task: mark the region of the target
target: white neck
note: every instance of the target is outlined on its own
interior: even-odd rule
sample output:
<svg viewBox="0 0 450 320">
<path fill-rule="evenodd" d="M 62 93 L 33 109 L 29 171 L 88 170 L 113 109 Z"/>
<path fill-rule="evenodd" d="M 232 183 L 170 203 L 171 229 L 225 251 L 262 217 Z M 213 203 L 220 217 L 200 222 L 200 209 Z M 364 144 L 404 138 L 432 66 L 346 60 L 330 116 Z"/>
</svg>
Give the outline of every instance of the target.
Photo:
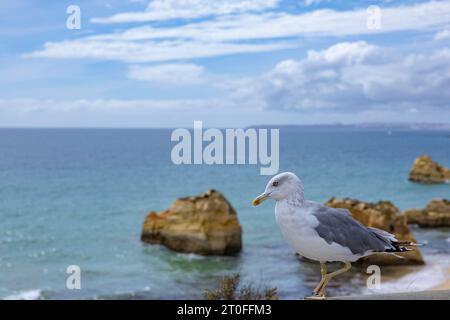
<svg viewBox="0 0 450 320">
<path fill-rule="evenodd" d="M 304 191 L 303 186 L 301 182 L 299 182 L 295 190 L 284 200 L 290 205 L 295 206 L 299 206 L 299 207 L 303 205 L 305 200 L 304 197 Z"/>
</svg>

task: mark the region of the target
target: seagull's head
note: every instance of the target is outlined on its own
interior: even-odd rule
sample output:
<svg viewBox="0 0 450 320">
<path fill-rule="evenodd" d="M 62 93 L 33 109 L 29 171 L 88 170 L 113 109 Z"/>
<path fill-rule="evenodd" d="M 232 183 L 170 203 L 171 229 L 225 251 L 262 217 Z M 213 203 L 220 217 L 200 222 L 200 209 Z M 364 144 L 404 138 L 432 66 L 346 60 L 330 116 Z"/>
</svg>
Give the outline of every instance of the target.
<svg viewBox="0 0 450 320">
<path fill-rule="evenodd" d="M 289 172 L 285 172 L 277 175 L 271 178 L 267 184 L 264 192 L 253 200 L 252 204 L 255 206 L 259 205 L 260 203 L 269 198 L 279 201 L 298 194 L 299 196 L 303 197 L 303 189 L 302 184 L 300 180 L 294 173 Z"/>
</svg>

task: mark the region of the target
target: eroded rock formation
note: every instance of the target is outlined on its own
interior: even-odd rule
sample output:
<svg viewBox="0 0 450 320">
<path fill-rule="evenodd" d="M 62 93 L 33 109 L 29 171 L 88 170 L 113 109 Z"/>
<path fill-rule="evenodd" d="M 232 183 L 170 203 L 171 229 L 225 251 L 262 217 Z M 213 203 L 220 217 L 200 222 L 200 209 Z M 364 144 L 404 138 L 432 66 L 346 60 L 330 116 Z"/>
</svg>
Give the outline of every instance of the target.
<svg viewBox="0 0 450 320">
<path fill-rule="evenodd" d="M 434 199 L 427 204 L 426 208 L 422 209 L 409 209 L 404 212 L 408 224 L 416 224 L 420 226 L 425 228 L 436 227 L 450 227 L 450 200 L 444 199 Z"/>
<path fill-rule="evenodd" d="M 173 203 L 169 209 L 159 213 L 152 211 L 147 215 L 142 229 L 141 240 L 153 244 L 161 244 L 176 251 L 194 253 L 205 255 L 234 255 L 241 251 L 242 245 L 242 232 L 236 212 L 230 204 L 220 192 L 214 190 L 210 190 L 198 196 L 189 197 L 178 199 Z"/>
<path fill-rule="evenodd" d="M 437 163 L 430 157 L 426 155 L 424 155 L 415 159 L 409 175 L 409 180 L 415 182 L 431 184 L 440 183 L 444 183 L 450 181 L 450 170 L 441 165 Z"/>
</svg>

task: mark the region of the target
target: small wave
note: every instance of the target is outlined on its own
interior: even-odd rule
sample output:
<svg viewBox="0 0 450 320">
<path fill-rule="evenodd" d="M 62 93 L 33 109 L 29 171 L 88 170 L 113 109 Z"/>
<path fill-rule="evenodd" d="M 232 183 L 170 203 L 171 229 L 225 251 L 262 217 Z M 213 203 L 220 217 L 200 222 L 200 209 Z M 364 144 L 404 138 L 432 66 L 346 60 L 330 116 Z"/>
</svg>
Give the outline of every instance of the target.
<svg viewBox="0 0 450 320">
<path fill-rule="evenodd" d="M 189 261 L 201 260 L 205 260 L 206 259 L 205 256 L 193 253 L 176 253 L 176 255 L 177 257 L 185 259 Z"/>
<path fill-rule="evenodd" d="M 4 300 L 38 300 L 42 298 L 41 291 L 42 290 L 28 290 L 16 294 L 5 297 Z"/>
<path fill-rule="evenodd" d="M 86 298 L 88 300 L 146 300 L 155 299 L 154 295 L 150 293 L 151 289 L 146 287 L 142 290 L 138 291 L 118 292 L 120 291 L 109 294 L 101 294 Z"/>
</svg>

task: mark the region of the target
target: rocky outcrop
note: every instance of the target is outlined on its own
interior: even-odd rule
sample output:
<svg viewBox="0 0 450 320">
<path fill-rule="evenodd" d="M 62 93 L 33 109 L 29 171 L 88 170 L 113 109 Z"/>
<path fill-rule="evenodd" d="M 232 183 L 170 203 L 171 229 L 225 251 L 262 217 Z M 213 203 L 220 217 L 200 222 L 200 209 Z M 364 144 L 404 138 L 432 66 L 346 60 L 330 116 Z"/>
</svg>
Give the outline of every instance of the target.
<svg viewBox="0 0 450 320">
<path fill-rule="evenodd" d="M 434 162 L 432 158 L 426 155 L 424 155 L 415 159 L 409 175 L 409 180 L 415 182 L 430 184 L 440 183 L 444 183 L 450 181 L 450 170 L 439 164 Z"/>
<path fill-rule="evenodd" d="M 416 224 L 420 226 L 425 228 L 438 227 L 450 227 L 450 200 L 444 199 L 434 199 L 427 204 L 426 208 L 422 209 L 407 209 L 404 213 L 409 224 Z"/>
<path fill-rule="evenodd" d="M 395 205 L 388 201 L 381 201 L 377 203 L 371 203 L 350 199 L 341 199 L 331 198 L 325 205 L 336 208 L 343 208 L 347 209 L 351 212 L 352 216 L 366 226 L 378 228 L 394 234 L 399 241 L 408 241 L 417 242 L 407 225 L 405 217 Z M 363 264 L 392 265 L 420 265 L 425 263 L 418 248 L 414 248 L 412 251 L 396 254 L 403 257 L 403 259 L 387 254 L 375 254 L 361 259 Z"/>
<path fill-rule="evenodd" d="M 242 242 L 242 231 L 235 210 L 219 191 L 210 190 L 205 193 L 198 196 L 183 198 L 179 199 L 172 203 L 170 208 L 160 213 L 157 213 L 153 211 L 148 214 L 144 223 L 141 236 L 142 241 L 153 244 L 161 244 L 176 251 L 183 252 L 195 253 L 203 255 L 233 255 L 241 252 Z"/>
</svg>

